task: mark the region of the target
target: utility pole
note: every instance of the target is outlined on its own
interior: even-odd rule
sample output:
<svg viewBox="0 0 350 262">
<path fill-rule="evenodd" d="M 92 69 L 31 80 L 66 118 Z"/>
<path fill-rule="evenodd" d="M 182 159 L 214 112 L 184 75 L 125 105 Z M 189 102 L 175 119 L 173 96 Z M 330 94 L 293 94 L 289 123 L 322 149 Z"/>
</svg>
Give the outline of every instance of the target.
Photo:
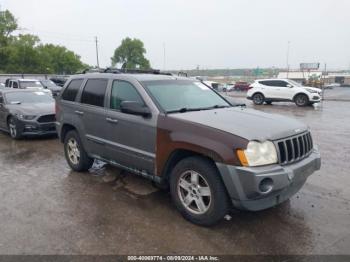
<svg viewBox="0 0 350 262">
<path fill-rule="evenodd" d="M 97 66 L 97 68 L 100 68 L 99 64 L 99 60 L 98 47 L 98 40 L 97 36 L 95 36 L 95 40 L 96 52 Z"/>
</svg>

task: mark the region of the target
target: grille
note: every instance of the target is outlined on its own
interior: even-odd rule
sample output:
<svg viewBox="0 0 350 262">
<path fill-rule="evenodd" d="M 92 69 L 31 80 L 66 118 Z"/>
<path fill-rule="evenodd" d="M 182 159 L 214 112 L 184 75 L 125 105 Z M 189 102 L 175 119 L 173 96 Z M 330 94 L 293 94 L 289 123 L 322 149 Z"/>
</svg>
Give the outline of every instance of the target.
<svg viewBox="0 0 350 262">
<path fill-rule="evenodd" d="M 50 115 L 45 115 L 38 118 L 38 122 L 42 123 L 55 122 L 56 120 L 56 118 L 54 114 Z"/>
<path fill-rule="evenodd" d="M 300 134 L 295 136 L 280 140 L 276 141 L 275 143 L 277 146 L 278 155 L 279 159 L 279 163 L 283 165 L 292 163 L 300 160 L 308 156 L 311 152 L 313 148 L 313 143 L 312 138 L 310 132 L 305 132 L 307 133 Z"/>
</svg>

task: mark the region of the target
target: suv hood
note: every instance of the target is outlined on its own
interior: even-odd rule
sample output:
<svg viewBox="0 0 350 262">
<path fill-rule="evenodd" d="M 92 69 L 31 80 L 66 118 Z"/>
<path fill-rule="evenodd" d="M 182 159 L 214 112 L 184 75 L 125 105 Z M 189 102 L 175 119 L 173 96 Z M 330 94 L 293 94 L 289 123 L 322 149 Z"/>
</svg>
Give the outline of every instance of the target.
<svg viewBox="0 0 350 262">
<path fill-rule="evenodd" d="M 33 103 L 29 104 L 24 103 L 26 104 L 19 104 L 5 105 L 11 110 L 9 111 L 14 111 L 19 112 L 26 115 L 42 115 L 55 114 L 55 108 L 54 103 Z"/>
<path fill-rule="evenodd" d="M 307 130 L 308 128 L 306 125 L 294 119 L 272 114 L 264 113 L 256 110 L 239 107 L 233 107 L 229 108 L 225 108 L 212 110 L 196 111 L 183 113 L 179 113 L 168 115 L 169 117 L 183 120 L 218 129 L 249 140 L 256 140 L 260 141 L 271 140 L 275 140 L 298 134 Z"/>
<path fill-rule="evenodd" d="M 310 89 L 317 92 L 321 92 L 322 90 L 319 88 L 312 87 L 306 86 L 302 86 L 302 88 L 306 89 Z"/>
</svg>

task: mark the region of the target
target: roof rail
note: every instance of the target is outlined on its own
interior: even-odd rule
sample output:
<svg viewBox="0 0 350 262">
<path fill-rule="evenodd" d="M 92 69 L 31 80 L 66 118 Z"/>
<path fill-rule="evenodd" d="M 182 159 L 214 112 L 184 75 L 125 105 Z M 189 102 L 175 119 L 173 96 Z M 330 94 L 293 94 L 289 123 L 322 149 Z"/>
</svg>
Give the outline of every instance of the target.
<svg viewBox="0 0 350 262">
<path fill-rule="evenodd" d="M 150 70 L 144 69 L 132 69 L 120 68 L 122 69 L 114 68 L 107 68 L 103 70 L 103 73 L 112 73 L 119 74 L 123 73 L 134 74 L 152 74 L 167 75 L 171 75 L 171 73 L 165 72 L 161 72 L 160 70 L 156 69 L 148 69 Z"/>
</svg>

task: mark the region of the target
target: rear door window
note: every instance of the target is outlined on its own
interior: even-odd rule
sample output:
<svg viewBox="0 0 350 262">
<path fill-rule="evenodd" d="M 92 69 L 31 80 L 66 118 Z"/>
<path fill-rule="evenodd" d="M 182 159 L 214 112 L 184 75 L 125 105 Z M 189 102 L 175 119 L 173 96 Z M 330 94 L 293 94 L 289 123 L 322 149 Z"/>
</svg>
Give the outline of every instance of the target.
<svg viewBox="0 0 350 262">
<path fill-rule="evenodd" d="M 259 81 L 260 84 L 267 86 L 274 86 L 273 83 L 273 81 L 269 81 L 265 80 L 267 81 Z"/>
<path fill-rule="evenodd" d="M 106 89 L 107 89 L 108 81 L 107 79 L 89 79 L 86 84 L 83 90 L 81 98 L 81 103 L 97 106 L 102 107 L 104 106 L 104 101 Z"/>
<path fill-rule="evenodd" d="M 75 79 L 73 80 L 72 80 L 64 91 L 62 95 L 62 99 L 64 100 L 71 101 L 75 101 L 77 94 L 83 81 L 83 79 Z"/>
</svg>

